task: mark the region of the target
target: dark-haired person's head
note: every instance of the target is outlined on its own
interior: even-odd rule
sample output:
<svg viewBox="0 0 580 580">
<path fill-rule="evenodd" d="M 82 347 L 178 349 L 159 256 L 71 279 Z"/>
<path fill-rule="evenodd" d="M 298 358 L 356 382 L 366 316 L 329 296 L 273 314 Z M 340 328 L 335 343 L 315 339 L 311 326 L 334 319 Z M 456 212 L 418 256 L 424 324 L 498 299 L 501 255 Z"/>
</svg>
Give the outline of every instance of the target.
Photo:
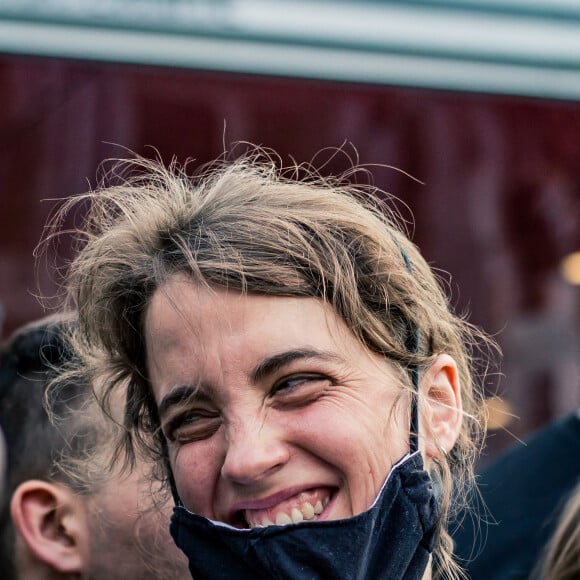
<svg viewBox="0 0 580 580">
<path fill-rule="evenodd" d="M 0 568 L 4 580 L 24 579 L 29 580 L 72 577 L 93 579 L 140 578 L 182 578 L 188 575 L 182 556 L 172 543 L 167 530 L 167 498 L 161 495 L 155 502 L 147 465 L 137 460 L 136 469 L 130 473 L 111 467 L 112 455 L 109 443 L 116 425 L 104 419 L 88 385 L 80 381 L 63 381 L 50 400 L 52 422 L 46 411 L 44 403 L 46 390 L 55 373 L 72 359 L 64 338 L 66 327 L 73 318 L 60 316 L 44 319 L 19 330 L 2 346 L 0 354 L 0 424 L 6 440 L 6 472 L 0 506 Z"/>
</svg>

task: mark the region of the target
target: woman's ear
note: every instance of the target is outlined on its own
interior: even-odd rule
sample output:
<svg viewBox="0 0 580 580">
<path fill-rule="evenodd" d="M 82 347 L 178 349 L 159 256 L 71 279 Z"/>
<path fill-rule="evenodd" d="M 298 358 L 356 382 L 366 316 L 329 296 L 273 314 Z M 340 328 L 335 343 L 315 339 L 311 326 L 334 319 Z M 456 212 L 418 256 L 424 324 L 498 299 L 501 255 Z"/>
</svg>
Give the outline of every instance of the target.
<svg viewBox="0 0 580 580">
<path fill-rule="evenodd" d="M 88 559 L 88 532 L 85 508 L 81 498 L 66 486 L 39 480 L 27 480 L 18 486 L 11 499 L 11 516 L 17 533 L 26 547 L 29 557 L 62 574 L 81 574 L 86 570 Z"/>
<path fill-rule="evenodd" d="M 422 397 L 420 402 L 421 418 L 420 433 L 424 434 L 423 440 L 424 450 L 427 458 L 437 458 L 447 454 L 453 447 L 459 435 L 462 422 L 462 409 L 461 390 L 456 362 L 452 357 L 446 354 L 439 354 L 435 359 L 422 378 L 420 388 Z"/>
</svg>

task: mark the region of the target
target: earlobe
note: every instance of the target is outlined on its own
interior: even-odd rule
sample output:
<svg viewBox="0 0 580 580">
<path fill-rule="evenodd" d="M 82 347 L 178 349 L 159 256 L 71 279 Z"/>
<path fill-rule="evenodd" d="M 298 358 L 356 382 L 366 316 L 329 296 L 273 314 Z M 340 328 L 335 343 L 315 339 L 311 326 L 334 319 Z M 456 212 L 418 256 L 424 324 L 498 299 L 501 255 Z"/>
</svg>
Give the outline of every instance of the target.
<svg viewBox="0 0 580 580">
<path fill-rule="evenodd" d="M 85 511 L 81 498 L 67 487 L 40 480 L 27 480 L 14 491 L 11 502 L 11 516 L 16 530 L 32 557 L 57 572 L 67 574 L 81 574 L 86 566 L 88 551 L 88 536 Z"/>
<path fill-rule="evenodd" d="M 424 450 L 428 458 L 438 458 L 450 451 L 453 447 L 459 435 L 462 422 L 462 411 L 461 390 L 457 366 L 453 358 L 446 354 L 440 354 L 435 359 L 423 377 L 421 383 L 422 402 L 421 407 L 421 429 L 424 434 Z"/>
</svg>

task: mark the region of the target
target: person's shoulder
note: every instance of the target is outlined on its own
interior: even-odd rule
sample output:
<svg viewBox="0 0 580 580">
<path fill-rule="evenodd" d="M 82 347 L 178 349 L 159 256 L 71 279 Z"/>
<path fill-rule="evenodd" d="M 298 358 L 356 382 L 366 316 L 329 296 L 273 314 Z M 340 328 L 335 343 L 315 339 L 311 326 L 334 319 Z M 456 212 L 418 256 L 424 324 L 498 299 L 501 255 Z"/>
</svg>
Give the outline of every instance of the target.
<svg viewBox="0 0 580 580">
<path fill-rule="evenodd" d="M 558 433 L 563 437 L 569 440 L 571 444 L 580 448 L 580 407 L 577 411 L 564 418 L 554 426 L 558 428 Z"/>
<path fill-rule="evenodd" d="M 487 578 L 527 578 L 539 553 L 554 528 L 556 519 L 561 510 L 562 498 L 566 497 L 580 477 L 580 463 L 577 459 L 580 451 L 580 417 L 576 412 L 552 422 L 503 454 L 478 474 L 478 494 L 474 494 L 475 501 L 454 534 L 457 555 L 468 561 L 469 576 L 476 580 Z M 524 572 L 516 573 L 516 569 Z"/>
<path fill-rule="evenodd" d="M 580 447 L 580 415 L 576 411 L 564 417 L 551 422 L 524 440 L 516 444 L 481 471 L 481 480 L 491 482 L 500 474 L 503 479 L 507 473 L 512 474 L 517 477 L 539 468 L 574 469 L 580 471 L 580 466 L 574 467 L 575 462 L 570 459 L 576 457 Z"/>
</svg>

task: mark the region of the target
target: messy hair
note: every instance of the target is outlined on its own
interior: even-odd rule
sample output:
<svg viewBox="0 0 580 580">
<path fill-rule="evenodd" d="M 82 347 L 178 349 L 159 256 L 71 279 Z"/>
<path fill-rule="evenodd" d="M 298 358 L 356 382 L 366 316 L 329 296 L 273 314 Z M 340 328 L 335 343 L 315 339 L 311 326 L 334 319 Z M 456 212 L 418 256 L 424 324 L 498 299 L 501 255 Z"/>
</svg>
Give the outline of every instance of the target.
<svg viewBox="0 0 580 580">
<path fill-rule="evenodd" d="M 543 558 L 536 568 L 534 578 L 548 578 L 552 580 L 572 580 L 580 575 L 580 483 L 575 486 L 562 509 L 555 531 L 544 549 Z"/>
<path fill-rule="evenodd" d="M 69 307 L 78 309 L 79 325 L 71 340 L 84 366 L 101 377 L 107 377 L 102 402 L 106 411 L 108 397 L 119 388 L 126 389 L 125 434 L 118 447 L 130 460 L 137 447 L 149 452 L 169 475 L 168 456 L 147 370 L 144 320 L 153 294 L 174 274 L 183 273 L 200 286 L 273 296 L 314 297 L 329 304 L 366 348 L 385 357 L 407 377 L 405 389 L 413 389 L 408 371 L 414 366 L 424 370 L 440 352 L 452 355 L 458 366 L 464 413 L 461 433 L 451 453 L 435 462 L 434 473 L 442 489 L 442 513 L 435 557 L 440 577 L 457 578 L 461 573 L 451 558 L 452 544 L 445 527 L 452 503 L 471 480 L 474 456 L 482 437 L 482 388 L 474 379 L 477 362 L 488 351 L 479 347 L 489 343 L 480 332 L 452 311 L 442 285 L 407 235 L 386 195 L 369 185 L 352 185 L 355 169 L 345 176 L 326 178 L 304 166 L 281 167 L 280 160 L 259 150 L 235 160 L 216 162 L 190 175 L 187 168 L 139 158 L 119 163 L 110 175 L 117 181 L 68 201 L 60 217 L 75 207 L 88 205 L 79 237 L 79 246 L 67 278 Z M 410 332 L 419 334 L 419 348 L 408 349 Z"/>
</svg>

